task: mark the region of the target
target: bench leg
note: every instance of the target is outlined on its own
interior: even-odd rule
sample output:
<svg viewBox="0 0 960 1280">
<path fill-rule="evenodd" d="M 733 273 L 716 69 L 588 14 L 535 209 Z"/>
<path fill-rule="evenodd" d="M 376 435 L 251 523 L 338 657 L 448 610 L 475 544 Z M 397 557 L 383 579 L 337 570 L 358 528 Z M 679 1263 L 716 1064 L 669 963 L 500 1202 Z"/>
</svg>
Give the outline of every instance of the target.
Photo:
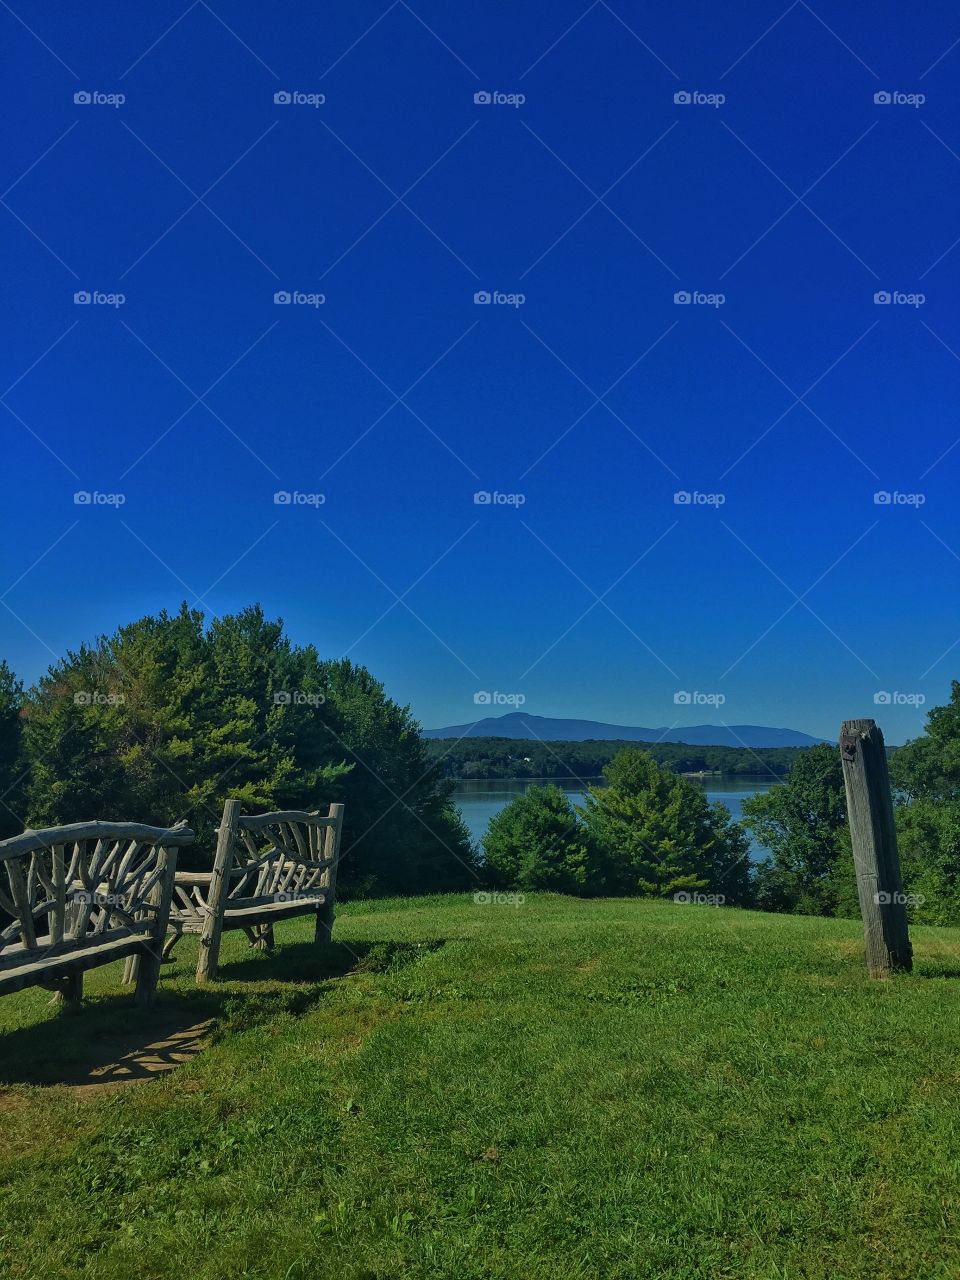
<svg viewBox="0 0 960 1280">
<path fill-rule="evenodd" d="M 67 974 L 60 988 L 54 993 L 54 1002 L 67 1008 L 77 1008 L 81 1002 L 83 995 L 83 973 L 81 969 Z"/>
<path fill-rule="evenodd" d="M 131 955 L 126 959 L 122 981 L 124 985 L 131 985 L 138 980 L 140 965 L 140 957 L 137 955 Z"/>
<path fill-rule="evenodd" d="M 148 946 L 143 955 L 131 957 L 127 964 L 134 970 L 136 979 L 135 1000 L 138 1005 L 145 1006 L 152 1004 L 159 978 L 160 966 L 162 959 L 162 949 L 154 950 Z"/>
<path fill-rule="evenodd" d="M 316 919 L 315 942 L 319 944 L 327 944 L 332 942 L 332 932 L 335 916 L 333 902 L 319 908 Z"/>
</svg>

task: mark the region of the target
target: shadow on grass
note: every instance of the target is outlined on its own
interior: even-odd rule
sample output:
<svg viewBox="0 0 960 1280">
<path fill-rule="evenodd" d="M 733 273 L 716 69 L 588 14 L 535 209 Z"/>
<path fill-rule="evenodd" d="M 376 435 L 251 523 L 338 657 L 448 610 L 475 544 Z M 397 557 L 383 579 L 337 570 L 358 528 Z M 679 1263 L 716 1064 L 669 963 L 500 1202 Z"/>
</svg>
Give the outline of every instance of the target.
<svg viewBox="0 0 960 1280">
<path fill-rule="evenodd" d="M 164 984 L 154 1005 L 146 1010 L 135 1004 L 130 987 L 90 997 L 77 1010 L 62 1010 L 39 1022 L 0 1035 L 0 1084 L 67 1085 L 82 1093 L 93 1094 L 169 1072 L 198 1054 L 212 1038 L 249 1029 L 284 1014 L 298 1018 L 325 999 L 330 984 L 350 974 L 385 973 L 404 967 L 444 944 L 432 941 L 427 943 L 285 944 L 272 952 L 251 952 L 245 958 L 220 965 L 217 980 L 202 988 Z"/>
<path fill-rule="evenodd" d="M 960 977 L 960 960 L 938 958 L 915 959 L 912 976 L 923 978 L 955 979 Z"/>
</svg>

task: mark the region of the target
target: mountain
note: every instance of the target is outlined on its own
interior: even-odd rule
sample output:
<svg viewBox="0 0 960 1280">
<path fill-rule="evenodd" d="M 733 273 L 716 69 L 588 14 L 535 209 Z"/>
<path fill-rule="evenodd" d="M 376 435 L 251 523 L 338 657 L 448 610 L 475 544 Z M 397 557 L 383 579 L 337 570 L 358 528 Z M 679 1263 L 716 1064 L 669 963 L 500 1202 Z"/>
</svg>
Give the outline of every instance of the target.
<svg viewBox="0 0 960 1280">
<path fill-rule="evenodd" d="M 545 717 L 518 712 L 511 712 L 498 717 L 487 717 L 472 723 L 423 731 L 423 736 L 429 738 L 488 737 L 574 741 L 597 740 L 621 740 L 645 742 L 677 742 L 692 745 L 717 745 L 737 747 L 807 747 L 826 741 L 795 730 L 752 725 L 737 725 L 727 726 L 705 725 L 670 728 L 653 728 L 616 725 L 586 720 Z"/>
</svg>

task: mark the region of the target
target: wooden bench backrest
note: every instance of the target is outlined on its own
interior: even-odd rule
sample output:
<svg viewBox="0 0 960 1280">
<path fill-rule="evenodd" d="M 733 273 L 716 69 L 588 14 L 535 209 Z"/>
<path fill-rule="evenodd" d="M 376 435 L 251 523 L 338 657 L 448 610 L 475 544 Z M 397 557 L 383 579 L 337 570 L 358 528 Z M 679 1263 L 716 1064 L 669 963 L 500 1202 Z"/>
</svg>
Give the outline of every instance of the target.
<svg viewBox="0 0 960 1280">
<path fill-rule="evenodd" d="M 163 914 L 163 899 L 172 889 L 171 864 L 175 864 L 176 848 L 192 843 L 195 835 L 183 823 L 168 829 L 133 823 L 87 822 L 39 830 L 30 830 L 0 842 L 0 966 L 0 971 L 28 964 L 41 957 L 56 956 L 125 936 L 156 936 Z"/>
<path fill-rule="evenodd" d="M 257 815 L 243 816 L 229 801 L 224 814 L 224 821 L 232 824 L 232 831 L 221 832 L 229 842 L 229 883 L 225 907 L 246 907 L 302 899 L 307 902 L 335 886 L 343 806 L 331 804 L 329 813 L 297 811 L 278 811 Z M 218 844 L 218 857 L 223 846 Z"/>
</svg>

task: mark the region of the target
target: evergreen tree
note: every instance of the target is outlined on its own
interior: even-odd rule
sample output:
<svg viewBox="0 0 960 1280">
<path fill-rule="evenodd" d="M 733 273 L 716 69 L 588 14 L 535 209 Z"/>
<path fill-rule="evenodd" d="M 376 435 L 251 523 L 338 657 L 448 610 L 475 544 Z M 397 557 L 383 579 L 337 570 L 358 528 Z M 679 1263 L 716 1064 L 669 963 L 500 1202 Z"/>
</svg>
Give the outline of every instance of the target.
<svg viewBox="0 0 960 1280">
<path fill-rule="evenodd" d="M 583 893 L 592 887 L 584 846 L 579 833 L 575 812 L 566 795 L 556 786 L 533 787 L 517 796 L 491 819 L 483 841 L 485 879 L 492 887 L 500 889 L 545 890 L 566 893 Z"/>
<path fill-rule="evenodd" d="M 729 903 L 744 903 L 750 898 L 746 843 L 723 805 L 710 806 L 700 788 L 657 764 L 650 754 L 632 746 L 619 752 L 605 769 L 606 786 L 591 788 L 582 811 L 582 824 L 594 873 L 603 881 L 605 893 L 670 897 L 680 892 L 722 894 Z"/>
<path fill-rule="evenodd" d="M 21 713 L 23 697 L 22 686 L 5 661 L 0 660 L 0 839 L 21 831 L 25 786 L 24 782 L 25 764 L 22 745 L 22 728 Z"/>
</svg>

